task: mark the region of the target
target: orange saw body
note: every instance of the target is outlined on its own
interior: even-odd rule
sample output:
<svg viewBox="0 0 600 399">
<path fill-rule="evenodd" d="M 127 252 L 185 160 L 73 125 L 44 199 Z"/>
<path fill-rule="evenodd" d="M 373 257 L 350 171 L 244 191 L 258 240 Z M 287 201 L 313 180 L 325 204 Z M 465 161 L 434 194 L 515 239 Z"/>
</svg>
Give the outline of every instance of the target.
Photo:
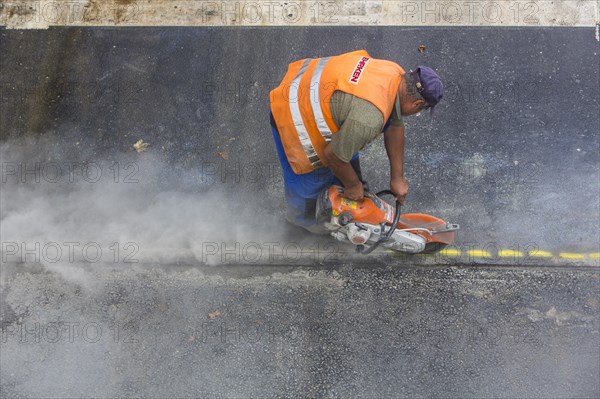
<svg viewBox="0 0 600 399">
<path fill-rule="evenodd" d="M 367 193 L 362 201 L 349 200 L 343 196 L 343 187 L 333 185 L 322 192 L 318 200 L 316 216 L 318 222 L 328 229 L 334 237 L 342 241 L 349 241 L 360 249 L 368 248 L 378 242 L 385 247 L 394 250 L 411 253 L 429 253 L 438 251 L 455 240 L 455 231 L 459 229 L 459 225 L 447 223 L 441 219 L 427 214 L 407 214 L 399 215 L 399 205 L 396 209 L 374 193 Z M 386 233 L 390 233 L 386 240 L 382 239 Z M 392 229 L 396 217 L 395 229 Z"/>
</svg>

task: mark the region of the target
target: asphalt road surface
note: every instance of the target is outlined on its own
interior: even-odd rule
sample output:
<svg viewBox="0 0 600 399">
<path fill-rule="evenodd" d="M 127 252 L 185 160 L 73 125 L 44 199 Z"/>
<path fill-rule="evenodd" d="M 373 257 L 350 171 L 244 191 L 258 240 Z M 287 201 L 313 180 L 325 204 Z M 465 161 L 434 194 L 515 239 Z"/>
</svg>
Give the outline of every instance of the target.
<svg viewBox="0 0 600 399">
<path fill-rule="evenodd" d="M 1 398 L 156 397 L 257 398 L 261 397 L 368 398 L 408 397 L 481 398 L 592 398 L 600 396 L 599 273 L 599 161 L 600 101 L 598 44 L 592 28 L 419 27 L 171 28 L 54 27 L 44 31 L 0 29 L 0 132 L 2 156 L 0 302 L 0 394 Z M 363 258 L 331 239 L 308 236 L 283 222 L 283 188 L 268 121 L 268 90 L 282 78 L 288 63 L 300 58 L 340 53 L 361 48 L 410 68 L 423 64 L 436 68 L 446 83 L 446 95 L 434 119 L 424 115 L 407 118 L 406 174 L 412 187 L 404 212 L 426 212 L 462 226 L 457 242 L 441 255 L 403 256 L 382 252 Z M 362 152 L 363 171 L 372 188 L 387 188 L 388 174 L 384 146 L 378 141 Z M 144 152 L 133 151 L 138 139 L 150 144 Z"/>
</svg>

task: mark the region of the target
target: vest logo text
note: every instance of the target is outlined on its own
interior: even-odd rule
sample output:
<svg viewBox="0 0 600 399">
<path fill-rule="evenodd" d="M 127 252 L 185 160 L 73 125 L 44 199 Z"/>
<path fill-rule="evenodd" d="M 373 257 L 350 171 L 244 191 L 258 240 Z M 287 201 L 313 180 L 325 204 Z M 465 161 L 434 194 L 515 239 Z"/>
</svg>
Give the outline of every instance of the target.
<svg viewBox="0 0 600 399">
<path fill-rule="evenodd" d="M 349 80 L 349 82 L 354 84 L 358 84 L 361 75 L 366 65 L 370 60 L 370 58 L 368 57 L 362 57 L 358 62 Z"/>
</svg>

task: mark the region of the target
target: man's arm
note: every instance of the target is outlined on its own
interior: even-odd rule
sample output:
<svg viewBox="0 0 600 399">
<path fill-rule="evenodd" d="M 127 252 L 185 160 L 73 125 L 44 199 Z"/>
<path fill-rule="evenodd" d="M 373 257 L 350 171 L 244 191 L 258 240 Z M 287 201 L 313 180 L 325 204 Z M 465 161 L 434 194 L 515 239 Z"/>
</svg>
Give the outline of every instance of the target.
<svg viewBox="0 0 600 399">
<path fill-rule="evenodd" d="M 390 173 L 391 175 L 390 188 L 402 205 L 408 192 L 408 184 L 404 177 L 404 124 L 398 126 L 394 125 L 390 125 L 384 134 L 384 141 L 387 153 L 390 163 Z"/>
<path fill-rule="evenodd" d="M 335 94 L 339 96 L 338 101 L 338 116 L 343 115 L 343 120 L 336 122 L 341 124 L 338 132 L 334 134 L 329 144 L 325 147 L 324 156 L 327 165 L 344 185 L 345 189 L 344 197 L 355 200 L 361 200 L 364 195 L 363 185 L 350 163 L 352 157 L 380 135 L 383 118 L 381 111 L 371 103 L 358 97 L 337 91 Z"/>
<path fill-rule="evenodd" d="M 336 177 L 341 180 L 345 188 L 344 192 L 344 196 L 349 199 L 358 201 L 362 199 L 364 195 L 364 191 L 362 183 L 350 163 L 344 162 L 336 156 L 333 150 L 333 146 L 330 142 L 324 149 L 324 154 L 327 165 L 333 172 Z"/>
</svg>

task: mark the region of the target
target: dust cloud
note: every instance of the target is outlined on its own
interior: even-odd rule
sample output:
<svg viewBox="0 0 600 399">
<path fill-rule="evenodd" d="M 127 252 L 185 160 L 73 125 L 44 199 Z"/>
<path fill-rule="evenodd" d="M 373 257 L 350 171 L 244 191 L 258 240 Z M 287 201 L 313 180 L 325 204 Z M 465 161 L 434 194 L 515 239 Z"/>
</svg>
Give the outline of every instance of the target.
<svg viewBox="0 0 600 399">
<path fill-rule="evenodd" d="M 271 199 L 271 203 L 257 190 L 252 191 L 241 182 L 237 185 L 222 185 L 201 168 L 176 166 L 154 149 L 139 153 L 131 149 L 110 152 L 96 146 L 78 142 L 66 143 L 50 135 L 4 141 L 0 146 L 2 177 L 0 216 L 1 221 L 2 261 L 17 263 L 36 262 L 76 280 L 83 273 L 77 264 L 131 264 L 153 262 L 164 264 L 190 262 L 214 265 L 225 263 L 252 263 L 263 261 L 284 245 L 286 228 L 282 213 L 273 211 L 275 205 L 281 208 L 282 198 Z M 98 159 L 97 151 L 103 151 L 102 161 Z"/>
</svg>

